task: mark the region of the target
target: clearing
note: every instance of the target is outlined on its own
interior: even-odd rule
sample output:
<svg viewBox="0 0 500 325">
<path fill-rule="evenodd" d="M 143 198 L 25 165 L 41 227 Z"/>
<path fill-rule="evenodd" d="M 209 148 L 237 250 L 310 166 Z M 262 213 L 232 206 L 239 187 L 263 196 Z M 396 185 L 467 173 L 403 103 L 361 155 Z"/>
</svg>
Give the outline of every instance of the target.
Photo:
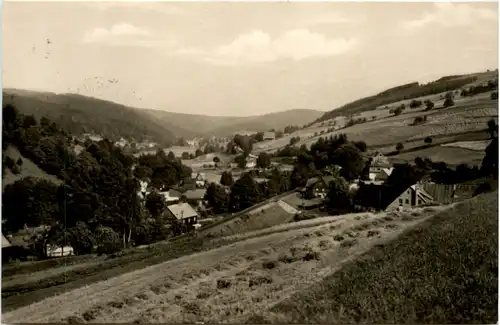
<svg viewBox="0 0 500 325">
<path fill-rule="evenodd" d="M 309 220 L 276 226 L 273 233 L 268 229 L 253 233 L 253 237 L 218 248 L 181 257 L 176 259 L 123 274 L 45 299 L 36 303 L 6 313 L 2 316 L 6 322 L 55 322 L 68 321 L 101 322 L 241 322 L 319 281 L 338 269 L 344 264 L 378 244 L 384 243 L 396 237 L 405 230 L 452 206 L 417 208 L 407 213 L 363 213 Z"/>
</svg>

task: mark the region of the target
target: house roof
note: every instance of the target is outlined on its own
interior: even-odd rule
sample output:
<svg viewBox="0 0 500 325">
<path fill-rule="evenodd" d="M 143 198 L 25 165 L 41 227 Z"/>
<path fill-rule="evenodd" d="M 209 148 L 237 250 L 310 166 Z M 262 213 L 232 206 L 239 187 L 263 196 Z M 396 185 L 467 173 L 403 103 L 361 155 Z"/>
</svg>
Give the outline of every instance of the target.
<svg viewBox="0 0 500 325">
<path fill-rule="evenodd" d="M 174 215 L 176 219 L 181 220 L 183 219 L 197 216 L 197 214 L 195 210 L 187 203 L 178 203 L 180 204 L 176 204 L 168 206 L 167 205 L 167 209 Z"/>
<path fill-rule="evenodd" d="M 2 248 L 13 246 L 10 243 L 2 233 Z"/>
<path fill-rule="evenodd" d="M 167 192 L 159 192 L 159 194 L 163 195 L 166 201 L 169 202 L 179 200 L 179 196 L 172 196 L 170 193 L 170 191 L 165 191 Z"/>
<path fill-rule="evenodd" d="M 305 186 L 306 188 L 311 186 L 315 184 L 318 180 L 318 177 L 313 177 L 308 179 L 306 184 Z"/>
<path fill-rule="evenodd" d="M 330 182 L 334 180 L 334 177 L 330 175 L 325 176 L 315 177 L 308 179 L 308 180 L 305 187 L 307 188 L 308 187 L 312 186 L 318 182 L 320 180 L 321 180 L 328 186 Z"/>
<path fill-rule="evenodd" d="M 193 190 L 189 190 L 184 193 L 187 199 L 196 200 L 200 200 L 204 198 L 206 191 L 206 189 L 195 189 Z"/>
</svg>

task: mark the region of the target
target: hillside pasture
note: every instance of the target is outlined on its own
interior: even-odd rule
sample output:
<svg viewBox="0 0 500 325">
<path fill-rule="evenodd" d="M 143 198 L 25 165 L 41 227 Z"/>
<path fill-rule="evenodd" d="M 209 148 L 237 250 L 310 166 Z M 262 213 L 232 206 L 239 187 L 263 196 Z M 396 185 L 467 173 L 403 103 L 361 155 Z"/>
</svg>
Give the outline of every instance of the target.
<svg viewBox="0 0 500 325">
<path fill-rule="evenodd" d="M 369 323 L 373 324 L 394 323 L 466 324 L 475 323 L 497 323 L 498 316 L 498 193 L 494 192 L 458 204 L 453 208 L 445 211 L 409 230 L 393 241 L 373 248 L 356 260 L 345 265 L 340 271 L 329 276 L 318 283 L 252 318 L 260 323 L 278 322 L 285 323 Z"/>
<path fill-rule="evenodd" d="M 453 147 L 484 152 L 487 147 L 491 142 L 491 140 L 481 140 L 477 141 L 460 141 L 441 145 L 444 147 Z"/>
<path fill-rule="evenodd" d="M 388 215 L 384 213 L 340 216 L 331 218 L 331 222 L 311 227 L 281 231 L 237 242 L 220 248 L 194 254 L 124 274 L 61 294 L 13 311 L 3 314 L 4 322 L 128 322 L 143 323 L 162 322 L 166 323 L 197 322 L 257 322 L 252 316 L 311 286 L 339 269 L 346 263 L 378 244 L 382 244 L 400 235 L 405 229 L 413 227 L 446 207 L 438 207 L 429 209 L 416 209 L 410 213 L 401 213 Z M 298 223 L 292 223 L 289 227 L 297 227 Z M 311 224 L 309 219 L 305 224 Z"/>
<path fill-rule="evenodd" d="M 401 154 L 389 157 L 390 161 L 394 163 L 413 162 L 416 157 L 424 158 L 428 158 L 434 161 L 442 161 L 448 164 L 452 165 L 467 164 L 480 166 L 484 155 L 483 151 L 472 150 L 463 148 L 446 146 L 436 146 L 432 147 L 410 152 L 402 153 Z"/>
<path fill-rule="evenodd" d="M 20 174 L 13 174 L 7 167 L 2 179 L 2 186 L 4 189 L 6 185 L 12 184 L 21 179 L 27 177 L 32 177 L 41 178 L 52 182 L 58 185 L 62 183 L 56 176 L 48 174 L 42 170 L 35 164 L 31 160 L 24 157 L 18 150 L 18 149 L 12 146 L 10 146 L 5 150 L 4 155 L 11 157 L 16 163 L 20 157 L 23 161 L 22 166 L 19 166 L 20 170 Z"/>
</svg>

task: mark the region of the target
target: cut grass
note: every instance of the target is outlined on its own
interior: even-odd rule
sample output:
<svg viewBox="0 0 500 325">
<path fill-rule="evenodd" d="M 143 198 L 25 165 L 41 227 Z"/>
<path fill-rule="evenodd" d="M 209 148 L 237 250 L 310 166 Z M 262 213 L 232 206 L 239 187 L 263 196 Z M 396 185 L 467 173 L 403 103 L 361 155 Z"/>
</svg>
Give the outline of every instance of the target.
<svg viewBox="0 0 500 325">
<path fill-rule="evenodd" d="M 271 313 L 281 315 L 286 318 L 286 322 L 305 323 L 333 322 L 340 323 L 497 323 L 498 283 L 498 217 L 497 213 L 498 193 L 494 192 L 464 202 L 425 221 L 417 228 L 409 230 L 393 242 L 373 248 L 361 258 L 347 265 L 338 272 L 328 277 L 318 284 L 271 308 Z"/>
</svg>

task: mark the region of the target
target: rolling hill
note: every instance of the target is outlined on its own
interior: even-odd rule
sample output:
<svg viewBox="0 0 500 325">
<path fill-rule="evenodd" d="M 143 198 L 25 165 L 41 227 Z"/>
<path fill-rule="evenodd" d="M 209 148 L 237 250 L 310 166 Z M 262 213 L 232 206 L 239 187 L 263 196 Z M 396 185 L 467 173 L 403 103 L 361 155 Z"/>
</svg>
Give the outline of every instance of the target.
<svg viewBox="0 0 500 325">
<path fill-rule="evenodd" d="M 221 135 L 219 136 L 231 135 L 240 131 L 251 131 L 253 132 L 266 131 L 273 128 L 283 130 L 285 126 L 292 125 L 303 125 L 313 121 L 324 113 L 323 112 L 314 110 L 304 109 L 294 109 L 290 110 L 262 115 L 243 117 L 227 117 L 195 115 L 174 113 L 158 110 L 145 110 L 146 113 L 158 121 L 162 123 L 167 121 L 188 132 L 187 134 L 208 135 Z M 187 136 L 185 135 L 180 133 L 180 135 Z"/>
<path fill-rule="evenodd" d="M 100 99 L 74 94 L 59 94 L 7 88 L 3 90 L 3 104 L 11 103 L 15 105 L 22 114 L 32 114 L 39 119 L 44 116 L 55 122 L 69 132 L 76 135 L 87 133 L 93 133 L 117 140 L 121 137 L 139 140 L 149 139 L 164 144 L 168 144 L 177 137 L 191 138 L 195 136 L 220 135 L 225 135 L 229 136 L 238 131 L 266 131 L 272 128 L 281 129 L 288 125 L 302 125 L 313 121 L 324 113 L 320 111 L 301 109 L 296 109 L 257 116 L 241 117 L 220 117 L 175 113 L 159 110 L 135 108 Z"/>
<path fill-rule="evenodd" d="M 414 82 L 388 89 L 376 95 L 363 98 L 357 100 L 335 109 L 322 115 L 316 122 L 325 121 L 336 117 L 353 115 L 368 111 L 377 109 L 379 106 L 386 105 L 400 101 L 460 89 L 466 86 L 479 83 L 489 79 L 498 79 L 498 71 L 490 71 L 486 72 L 465 75 L 460 75 L 446 76 L 432 82 L 425 84 L 421 84 Z"/>
</svg>

